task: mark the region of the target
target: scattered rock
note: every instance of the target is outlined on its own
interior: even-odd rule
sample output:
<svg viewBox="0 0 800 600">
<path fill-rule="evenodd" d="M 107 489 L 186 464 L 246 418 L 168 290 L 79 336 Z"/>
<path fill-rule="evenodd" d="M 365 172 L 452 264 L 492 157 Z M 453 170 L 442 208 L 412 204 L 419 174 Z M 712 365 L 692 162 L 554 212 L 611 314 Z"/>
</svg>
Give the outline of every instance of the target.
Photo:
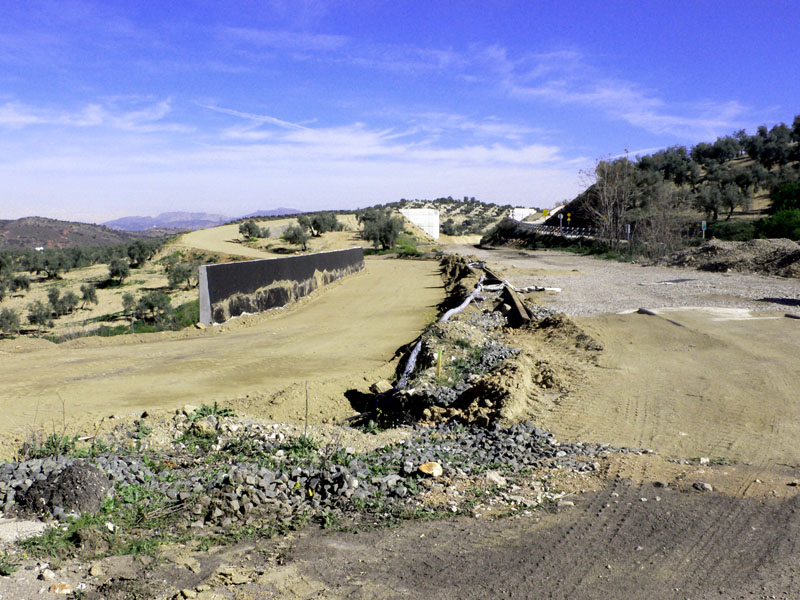
<svg viewBox="0 0 800 600">
<path fill-rule="evenodd" d="M 486 481 L 489 485 L 493 485 L 499 487 L 505 487 L 507 484 L 507 480 L 499 472 L 494 470 L 490 470 L 485 473 L 485 477 Z"/>
<path fill-rule="evenodd" d="M 420 472 L 430 477 L 437 478 L 443 476 L 443 468 L 441 464 L 437 462 L 433 461 L 429 461 L 420 465 L 418 468 L 419 472 Z"/>
<path fill-rule="evenodd" d="M 73 592 L 73 588 L 70 584 L 64 583 L 58 583 L 51 585 L 47 590 L 51 593 L 58 594 L 70 594 Z"/>
<path fill-rule="evenodd" d="M 369 389 L 374 394 L 383 394 L 388 392 L 392 390 L 393 386 L 389 382 L 385 380 L 379 380 L 371 385 Z"/>
<path fill-rule="evenodd" d="M 94 577 L 101 577 L 105 574 L 102 568 L 99 564 L 95 564 L 91 566 L 89 570 L 89 574 Z"/>
<path fill-rule="evenodd" d="M 558 501 L 557 506 L 560 509 L 567 509 L 572 508 L 575 506 L 574 502 L 570 500 L 565 500 L 563 499 Z"/>
<path fill-rule="evenodd" d="M 48 568 L 44 568 L 40 573 L 38 577 L 40 580 L 47 581 L 53 581 L 57 575 L 53 571 Z"/>
<path fill-rule="evenodd" d="M 709 483 L 705 482 L 696 482 L 693 484 L 693 488 L 699 491 L 704 492 L 712 492 L 713 488 Z"/>
</svg>

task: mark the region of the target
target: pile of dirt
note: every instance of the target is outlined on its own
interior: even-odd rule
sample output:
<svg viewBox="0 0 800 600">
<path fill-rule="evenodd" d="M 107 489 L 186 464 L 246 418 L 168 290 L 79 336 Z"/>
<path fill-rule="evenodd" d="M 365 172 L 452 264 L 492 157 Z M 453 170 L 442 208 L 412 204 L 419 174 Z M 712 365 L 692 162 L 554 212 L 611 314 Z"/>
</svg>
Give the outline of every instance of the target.
<svg viewBox="0 0 800 600">
<path fill-rule="evenodd" d="M 787 239 L 756 239 L 745 242 L 727 241 L 713 239 L 697 247 L 677 251 L 663 261 L 670 266 L 693 267 L 700 270 L 720 272 L 734 271 L 786 277 L 800 277 L 800 244 Z"/>
<path fill-rule="evenodd" d="M 96 467 L 86 464 L 72 464 L 61 471 L 36 481 L 19 496 L 16 503 L 17 513 L 23 515 L 55 515 L 73 513 L 96 512 L 102 505 L 111 490 L 111 484 L 108 477 Z"/>
<path fill-rule="evenodd" d="M 506 287 L 500 291 L 483 288 L 481 299 L 447 321 L 435 323 L 428 327 L 421 337 L 416 365 L 406 388 L 378 395 L 375 402 L 378 415 L 391 423 L 421 423 L 433 424 L 451 421 L 486 426 L 499 422 L 510 424 L 530 419 L 543 405 L 550 406 L 570 390 L 570 381 L 579 381 L 586 366 L 593 363 L 602 346 L 563 314 L 555 314 L 534 305 L 524 306 L 532 320 L 524 327 L 510 327 L 500 299 Z M 457 304 L 478 279 L 479 269 L 470 267 L 471 261 L 459 256 L 447 256 L 442 261 L 443 277 L 450 292 L 445 304 Z"/>
</svg>

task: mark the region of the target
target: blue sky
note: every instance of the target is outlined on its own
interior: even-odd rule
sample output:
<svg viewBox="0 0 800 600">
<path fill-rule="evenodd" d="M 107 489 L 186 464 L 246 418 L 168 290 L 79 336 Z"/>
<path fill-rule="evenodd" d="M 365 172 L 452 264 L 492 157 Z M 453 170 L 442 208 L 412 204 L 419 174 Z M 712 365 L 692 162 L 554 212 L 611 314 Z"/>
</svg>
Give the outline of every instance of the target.
<svg viewBox="0 0 800 600">
<path fill-rule="evenodd" d="M 351 208 L 406 198 L 475 196 L 484 201 L 546 207 L 577 194 L 586 180 L 582 174 L 599 158 L 707 141 L 743 128 L 752 133 L 759 124 L 789 123 L 800 110 L 800 3 L 792 1 L 599 2 L 338 0 L 97 2 L 0 0 L 0 219 L 34 215 L 98 222 L 126 215 L 152 215 L 169 210 L 205 211 L 232 216 L 283 205 L 302 209 Z"/>
</svg>

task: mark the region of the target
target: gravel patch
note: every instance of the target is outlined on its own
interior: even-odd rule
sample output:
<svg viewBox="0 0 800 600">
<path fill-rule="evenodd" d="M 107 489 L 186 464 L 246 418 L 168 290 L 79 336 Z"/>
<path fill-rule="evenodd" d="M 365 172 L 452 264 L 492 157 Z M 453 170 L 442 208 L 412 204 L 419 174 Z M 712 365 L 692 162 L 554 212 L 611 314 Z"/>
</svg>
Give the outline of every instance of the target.
<svg viewBox="0 0 800 600">
<path fill-rule="evenodd" d="M 550 308 L 570 316 L 583 316 L 630 311 L 643 307 L 650 309 L 663 309 L 673 307 L 722 307 L 752 310 L 790 310 L 800 305 L 800 279 L 775 277 L 735 272 L 725 273 L 699 271 L 691 268 L 650 266 L 612 261 L 552 250 L 538 251 L 503 249 L 488 250 L 471 247 L 456 247 L 456 251 L 473 255 L 504 271 L 514 285 L 520 287 L 532 285 L 563 288 L 561 293 L 539 293 L 526 295 Z"/>
</svg>

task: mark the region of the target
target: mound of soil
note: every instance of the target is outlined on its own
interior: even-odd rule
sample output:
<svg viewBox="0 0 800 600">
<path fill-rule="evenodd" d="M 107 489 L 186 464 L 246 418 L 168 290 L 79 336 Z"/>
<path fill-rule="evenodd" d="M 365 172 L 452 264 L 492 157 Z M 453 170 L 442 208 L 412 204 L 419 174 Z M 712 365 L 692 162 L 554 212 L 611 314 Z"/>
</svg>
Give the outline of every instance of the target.
<svg viewBox="0 0 800 600">
<path fill-rule="evenodd" d="M 17 511 L 22 515 L 56 515 L 60 513 L 72 513 L 95 512 L 99 510 L 111 489 L 109 478 L 97 468 L 86 464 L 73 464 L 58 473 L 41 480 L 36 481 L 17 498 Z"/>
<path fill-rule="evenodd" d="M 667 265 L 674 266 L 694 267 L 700 270 L 723 272 L 734 271 L 791 277 L 800 276 L 800 244 L 787 239 L 756 239 L 745 242 L 725 241 L 713 239 L 697 247 L 685 249 L 673 254 L 664 261 Z"/>
</svg>

